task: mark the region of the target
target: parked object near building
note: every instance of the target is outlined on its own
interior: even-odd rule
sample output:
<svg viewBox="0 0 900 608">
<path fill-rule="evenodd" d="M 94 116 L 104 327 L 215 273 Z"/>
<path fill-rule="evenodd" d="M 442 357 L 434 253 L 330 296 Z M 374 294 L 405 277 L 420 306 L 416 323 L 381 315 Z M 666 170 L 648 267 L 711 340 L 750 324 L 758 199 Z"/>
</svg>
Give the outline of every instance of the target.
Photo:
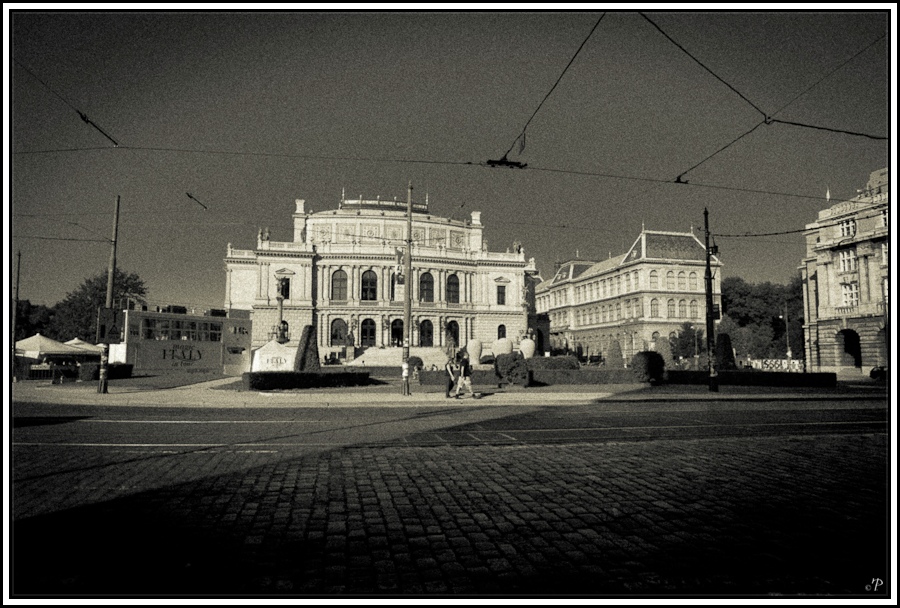
<svg viewBox="0 0 900 608">
<path fill-rule="evenodd" d="M 182 307 L 168 307 L 158 312 L 145 310 L 125 310 L 123 342 L 110 345 L 110 363 L 126 363 L 134 365 L 134 373 L 171 371 L 210 372 L 239 375 L 250 370 L 250 340 L 252 323 L 249 319 L 207 314 L 194 315 L 168 311 L 186 309 Z"/>
<path fill-rule="evenodd" d="M 555 277 L 536 286 L 537 314 L 547 314 L 550 322 L 550 345 L 554 350 L 575 353 L 589 362 L 593 357 L 602 357 L 608 365 L 625 365 L 638 351 L 657 350 L 687 322 L 702 324 L 706 316 L 705 284 L 705 245 L 692 233 L 643 230 L 627 252 L 600 262 L 576 258 L 560 264 Z M 720 270 L 723 264 L 712 255 L 714 307 L 721 307 Z M 617 342 L 622 361 L 609 361 L 608 357 Z"/>
<path fill-rule="evenodd" d="M 819 212 L 817 220 L 805 226 L 806 254 L 800 269 L 803 286 L 804 314 L 804 343 L 808 370 L 866 375 L 873 366 L 888 365 L 889 291 L 889 171 L 885 168 L 871 173 L 865 188 L 854 198 L 837 203 Z"/>
<path fill-rule="evenodd" d="M 293 216 L 293 240 L 285 241 L 259 238 L 254 249 L 244 250 L 228 247 L 226 259 L 226 308 L 230 314 L 241 310 L 253 319 L 252 348 L 259 348 L 270 339 L 269 328 L 282 320 L 292 329 L 310 325 L 315 328 L 319 353 L 326 358 L 354 359 L 370 348 L 364 359 L 402 361 L 399 354 L 407 335 L 404 326 L 404 302 L 408 289 L 412 303 L 410 347 L 427 359 L 421 348 L 436 349 L 437 354 L 460 348 L 475 339 L 488 346 L 501 335 L 514 337 L 525 334 L 533 307 L 533 284 L 539 281 L 533 259 L 527 261 L 521 246 L 508 253 L 488 251 L 480 212 L 472 212 L 468 219 L 445 218 L 430 214 L 427 202 L 412 204 L 412 277 L 404 276 L 403 258 L 407 235 L 407 201 L 348 199 L 342 196 L 337 209 L 312 212 L 303 200 L 297 200 Z M 298 338 L 291 330 L 288 347 Z"/>
</svg>

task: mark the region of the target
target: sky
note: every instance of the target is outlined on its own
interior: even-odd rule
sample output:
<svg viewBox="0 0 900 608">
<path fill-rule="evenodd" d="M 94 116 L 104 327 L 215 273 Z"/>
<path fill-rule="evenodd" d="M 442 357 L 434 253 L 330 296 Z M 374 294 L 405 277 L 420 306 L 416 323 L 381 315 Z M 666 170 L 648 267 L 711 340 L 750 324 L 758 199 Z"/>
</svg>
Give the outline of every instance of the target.
<svg viewBox="0 0 900 608">
<path fill-rule="evenodd" d="M 272 240 L 292 240 L 291 216 L 296 198 L 316 212 L 337 208 L 341 195 L 405 199 L 408 182 L 418 203 L 427 193 L 432 214 L 460 219 L 480 210 L 490 250 L 503 252 L 519 240 L 546 280 L 553 277 L 554 262 L 574 258 L 600 260 L 625 252 L 643 229 L 689 231 L 701 236 L 705 207 L 726 277 L 785 283 L 795 276 L 805 252 L 801 231 L 824 208 L 863 189 L 871 172 L 893 164 L 894 67 L 896 15 L 891 4 L 823 5 L 829 12 L 770 11 L 751 5 L 710 12 L 546 10 L 547 4 L 502 13 L 459 10 L 394 12 L 249 10 L 224 12 L 140 11 L 57 12 L 4 5 L 6 122 L 7 284 L 16 280 L 16 254 L 20 252 L 18 298 L 51 306 L 108 266 L 116 198 L 121 197 L 116 266 L 145 280 L 151 301 L 210 307 L 224 306 L 226 248 L 252 249 L 260 227 L 269 227 Z M 505 155 L 525 168 L 485 166 Z"/>
</svg>

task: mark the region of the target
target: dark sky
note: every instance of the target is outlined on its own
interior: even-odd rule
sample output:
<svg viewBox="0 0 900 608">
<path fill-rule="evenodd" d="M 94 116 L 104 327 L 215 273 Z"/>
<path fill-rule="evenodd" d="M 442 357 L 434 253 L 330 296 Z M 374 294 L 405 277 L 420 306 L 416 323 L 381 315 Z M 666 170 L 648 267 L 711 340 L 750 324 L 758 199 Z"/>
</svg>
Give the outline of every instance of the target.
<svg viewBox="0 0 900 608">
<path fill-rule="evenodd" d="M 349 197 L 405 198 L 411 180 L 417 202 L 428 193 L 433 213 L 460 218 L 480 209 L 490 249 L 503 251 L 518 239 L 548 279 L 555 261 L 576 256 L 594 260 L 625 252 L 642 229 L 685 231 L 702 227 L 704 206 L 709 208 L 712 232 L 724 235 L 802 230 L 828 202 L 854 196 L 872 171 L 889 165 L 888 141 L 775 123 L 765 124 L 685 175 L 688 185 L 673 183 L 676 177 L 759 124 L 766 117 L 885 137 L 890 135 L 892 12 L 649 12 L 646 16 L 708 69 L 703 68 L 637 12 L 608 12 L 528 127 L 524 152 L 516 145 L 508 158 L 529 164 L 527 169 L 488 168 L 478 163 L 504 156 L 603 13 L 577 12 L 252 12 L 244 13 L 138 12 L 10 13 L 8 75 L 11 222 L 7 256 L 21 250 L 20 298 L 51 305 L 108 265 L 109 244 L 56 239 L 109 239 L 116 196 L 121 195 L 118 266 L 145 279 L 151 300 L 219 307 L 224 299 L 226 247 L 253 248 L 259 227 L 270 227 L 272 240 L 292 240 L 291 215 L 296 197 L 316 211 L 336 208 L 343 187 Z M 717 238 L 724 275 L 784 283 L 796 274 L 805 250 L 801 233 L 755 238 Z M 77 108 L 120 144 L 119 148 L 78 117 Z"/>
</svg>

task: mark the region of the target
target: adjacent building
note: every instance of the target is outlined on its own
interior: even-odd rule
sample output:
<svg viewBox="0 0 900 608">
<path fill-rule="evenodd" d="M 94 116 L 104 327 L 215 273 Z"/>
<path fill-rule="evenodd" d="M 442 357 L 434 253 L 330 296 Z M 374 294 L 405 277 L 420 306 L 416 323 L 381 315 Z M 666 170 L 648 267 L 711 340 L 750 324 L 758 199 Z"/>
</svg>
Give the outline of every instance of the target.
<svg viewBox="0 0 900 608">
<path fill-rule="evenodd" d="M 675 335 L 687 321 L 705 330 L 706 314 L 705 278 L 706 246 L 691 233 L 643 230 L 627 252 L 603 261 L 591 261 L 577 258 L 560 264 L 554 277 L 539 284 L 536 289 L 537 312 L 549 316 L 550 348 L 582 353 L 585 357 L 600 356 L 606 359 L 617 341 L 626 364 L 636 352 L 655 349 L 657 340 Z M 714 306 L 720 306 L 720 260 L 712 256 Z"/>
<path fill-rule="evenodd" d="M 289 241 L 271 241 L 267 230 L 260 230 L 255 249 L 235 249 L 229 243 L 226 258 L 226 308 L 230 315 L 243 310 L 253 321 L 252 347 L 257 349 L 277 335 L 279 326 L 286 330 L 290 345 L 298 342 L 304 325 L 315 327 L 320 357 L 352 358 L 359 349 L 401 347 L 405 338 L 404 299 L 408 288 L 412 302 L 411 347 L 436 347 L 463 346 L 473 339 L 480 340 L 488 349 L 499 336 L 516 341 L 528 330 L 529 313 L 533 314 L 533 285 L 539 280 L 533 258 L 527 261 L 521 245 L 505 252 L 489 251 L 479 211 L 462 220 L 432 215 L 426 202 L 412 204 L 412 276 L 404 278 L 403 257 L 407 236 L 407 201 L 345 198 L 343 194 L 336 209 L 312 212 L 303 200 L 296 200 L 292 218 L 293 238 Z"/>
<path fill-rule="evenodd" d="M 887 364 L 888 344 L 889 244 L 888 169 L 871 172 L 865 187 L 852 199 L 837 203 L 819 212 L 817 220 L 805 226 L 806 254 L 800 267 L 803 289 L 805 319 L 804 334 L 807 368 L 811 371 L 860 371 L 867 374 L 872 367 Z"/>
</svg>

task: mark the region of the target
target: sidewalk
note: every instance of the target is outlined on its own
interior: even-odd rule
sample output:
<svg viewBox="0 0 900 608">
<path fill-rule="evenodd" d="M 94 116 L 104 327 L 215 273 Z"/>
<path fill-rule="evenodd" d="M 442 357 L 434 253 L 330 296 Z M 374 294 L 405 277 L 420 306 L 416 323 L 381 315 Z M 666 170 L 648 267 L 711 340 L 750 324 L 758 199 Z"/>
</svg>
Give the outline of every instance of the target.
<svg viewBox="0 0 900 608">
<path fill-rule="evenodd" d="M 237 408 L 282 406 L 295 407 L 358 407 L 368 405 L 383 407 L 464 406 L 468 407 L 573 405 L 599 401 L 620 402 L 692 402 L 725 401 L 740 402 L 780 400 L 811 401 L 833 400 L 842 402 L 858 400 L 888 399 L 886 386 L 876 384 L 840 385 L 834 389 L 806 389 L 771 387 L 746 387 L 724 386 L 714 393 L 704 386 L 674 385 L 651 387 L 645 384 L 579 385 L 499 388 L 487 386 L 476 386 L 483 396 L 479 400 L 468 397 L 459 399 L 445 398 L 442 387 L 413 386 L 411 397 L 402 397 L 399 387 L 390 384 L 362 387 L 295 390 L 289 391 L 246 391 L 241 389 L 240 378 L 227 377 L 187 385 L 163 388 L 142 385 L 137 381 L 123 387 L 112 380 L 105 395 L 97 394 L 97 383 L 76 383 L 55 385 L 42 381 L 25 381 L 12 384 L 13 402 L 48 402 L 62 404 L 84 405 Z"/>
</svg>

